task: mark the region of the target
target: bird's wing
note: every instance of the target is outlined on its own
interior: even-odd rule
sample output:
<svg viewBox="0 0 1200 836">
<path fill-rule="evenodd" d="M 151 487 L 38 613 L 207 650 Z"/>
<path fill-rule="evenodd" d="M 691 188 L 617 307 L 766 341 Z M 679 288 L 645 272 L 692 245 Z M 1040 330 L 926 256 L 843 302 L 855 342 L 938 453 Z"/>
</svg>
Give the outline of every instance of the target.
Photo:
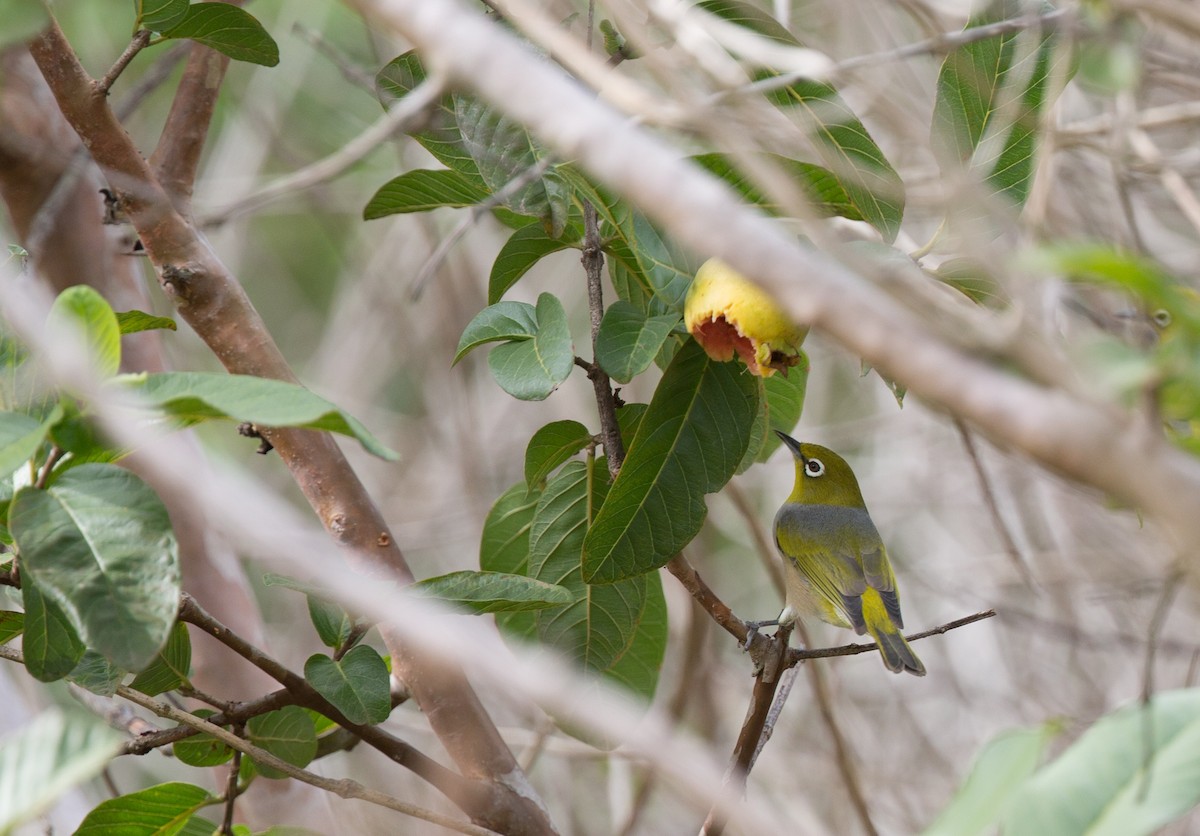
<svg viewBox="0 0 1200 836">
<path fill-rule="evenodd" d="M 782 507 L 776 519 L 776 540 L 781 552 L 799 571 L 809 586 L 861 634 L 866 630 L 862 612 L 862 596 L 868 587 L 878 590 L 889 616 L 898 627 L 902 626 L 894 579 L 881 538 L 865 510 L 838 506 L 789 504 Z"/>
</svg>

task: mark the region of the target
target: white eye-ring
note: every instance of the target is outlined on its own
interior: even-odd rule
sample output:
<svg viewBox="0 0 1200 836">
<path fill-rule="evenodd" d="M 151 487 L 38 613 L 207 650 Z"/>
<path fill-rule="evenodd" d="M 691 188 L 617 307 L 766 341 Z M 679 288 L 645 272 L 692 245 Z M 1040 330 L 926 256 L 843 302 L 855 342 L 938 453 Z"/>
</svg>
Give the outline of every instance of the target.
<svg viewBox="0 0 1200 836">
<path fill-rule="evenodd" d="M 811 458 L 807 458 L 805 462 L 805 475 L 812 477 L 819 477 L 825 474 L 825 466 L 819 459 Z"/>
</svg>

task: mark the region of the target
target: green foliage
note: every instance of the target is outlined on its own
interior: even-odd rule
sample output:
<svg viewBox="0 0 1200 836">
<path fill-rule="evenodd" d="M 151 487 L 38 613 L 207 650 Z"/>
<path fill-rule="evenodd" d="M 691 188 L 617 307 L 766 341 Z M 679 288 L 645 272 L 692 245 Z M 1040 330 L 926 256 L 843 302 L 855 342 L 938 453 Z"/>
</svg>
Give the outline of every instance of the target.
<svg viewBox="0 0 1200 836">
<path fill-rule="evenodd" d="M 321 654 L 312 655 L 305 663 L 304 674 L 309 683 L 350 721 L 357 724 L 376 724 L 386 720 L 391 711 L 389 676 L 386 664 L 376 651 L 368 645 L 360 645 L 351 649 L 339 661 Z"/>
<path fill-rule="evenodd" d="M 518 482 L 498 497 L 484 522 L 480 550 L 480 566 L 482 570 L 508 574 L 529 575 L 529 543 L 531 526 L 541 495 L 541 488 L 527 489 L 526 482 Z M 533 612 L 497 614 L 497 623 L 510 635 L 532 637 L 537 629 Z"/>
<path fill-rule="evenodd" d="M 41 420 L 29 415 L 17 412 L 0 412 L 0 476 L 7 477 L 35 456 L 51 429 L 64 416 L 61 407 L 56 406 L 45 419 Z"/>
<path fill-rule="evenodd" d="M 317 753 L 317 740 L 313 721 L 305 711 L 297 706 L 285 706 L 284 708 L 251 718 L 247 723 L 247 732 L 251 743 L 274 755 L 287 763 L 300 768 L 307 766 Z M 255 762 L 255 767 L 265 778 L 285 778 L 285 774 L 271 767 Z"/>
<path fill-rule="evenodd" d="M 26 487 L 16 493 L 9 511 L 9 528 L 20 552 L 22 577 L 34 581 L 40 593 L 52 600 L 80 639 L 126 670 L 140 670 L 150 663 L 166 641 L 174 621 L 180 590 L 180 574 L 177 547 L 166 510 L 154 492 L 129 471 L 107 464 L 87 464 L 68 470 L 45 489 Z M 26 622 L 27 638 L 32 625 Z"/>
<path fill-rule="evenodd" d="M 475 205 L 487 197 L 488 192 L 458 172 L 450 169 L 437 170 L 416 170 L 407 172 L 389 181 L 380 188 L 363 209 L 364 220 L 372 220 L 395 214 L 422 212 L 444 207 L 457 208 Z"/>
<path fill-rule="evenodd" d="M 190 784 L 174 782 L 159 785 L 104 801 L 90 812 L 75 832 L 75 836 L 111 836 L 119 832 L 122 836 L 160 836 L 177 833 L 196 811 L 212 803 L 215 799 L 206 789 Z"/>
<path fill-rule="evenodd" d="M 634 438 L 607 505 L 602 506 L 587 537 L 582 571 L 588 583 L 608 583 L 637 576 L 664 565 L 697 534 L 707 513 L 703 495 L 719 489 L 730 479 L 744 456 L 757 410 L 758 386 L 734 364 L 713 362 L 694 341 L 688 341 L 668 367 Z"/>
<path fill-rule="evenodd" d="M 49 710 L 15 733 L 0 740 L 0 833 L 7 833 L 21 823 L 30 820 L 49 807 L 57 797 L 76 785 L 98 774 L 118 751 L 123 741 L 122 735 L 91 716 L 70 714 Z"/>
<path fill-rule="evenodd" d="M 526 483 L 530 490 L 540 487 L 548 475 L 593 441 L 592 435 L 584 425 L 576 421 L 555 421 L 539 429 L 530 440 L 526 450 L 524 471 Z"/>
<path fill-rule="evenodd" d="M 178 621 L 172 629 L 166 644 L 156 655 L 153 661 L 130 682 L 129 686 L 149 696 L 153 696 L 177 689 L 188 683 L 192 652 L 189 634 L 186 625 Z"/>
<path fill-rule="evenodd" d="M 232 758 L 233 752 L 226 744 L 206 733 L 198 733 L 175 742 L 172 748 L 173 753 L 181 762 L 193 767 L 208 767 L 217 766 L 227 762 Z M 192 713 L 202 719 L 208 719 L 216 713 L 213 709 L 198 709 Z"/>
<path fill-rule="evenodd" d="M 280 59 L 278 46 L 256 18 L 241 8 L 224 3 L 212 2 L 202 2 L 190 5 L 182 19 L 162 34 L 162 39 L 189 39 L 210 47 L 234 59 L 270 67 L 276 66 Z"/>
<path fill-rule="evenodd" d="M 369 452 L 383 459 L 396 460 L 397 454 L 382 444 L 356 419 L 302 386 L 288 382 L 245 375 L 196 372 L 171 372 L 151 374 L 124 375 L 115 379 L 112 385 L 136 394 L 140 405 L 151 407 L 161 414 L 189 425 L 213 419 L 223 419 L 252 423 L 261 427 L 294 427 L 323 430 L 355 438 Z"/>
<path fill-rule="evenodd" d="M 115 666 L 101 654 L 91 649 L 85 651 L 79 662 L 67 677 L 69 681 L 87 690 L 102 696 L 110 697 L 114 695 L 121 680 L 126 676 L 127 672 Z"/>
<path fill-rule="evenodd" d="M 455 364 L 474 348 L 487 342 L 502 341 L 501 345 L 494 348 L 489 355 L 489 366 L 496 381 L 506 392 L 521 400 L 544 400 L 570 375 L 574 362 L 574 351 L 562 303 L 553 295 L 544 293 L 539 296 L 536 308 L 526 303 L 501 302 L 486 308 L 469 323 L 460 340 L 454 360 Z"/>
<path fill-rule="evenodd" d="M 498 303 L 506 292 L 529 270 L 545 256 L 573 247 L 578 247 L 583 232 L 570 225 L 562 237 L 551 237 L 540 224 L 531 224 L 517 229 L 506 242 L 494 260 L 489 279 L 488 292 L 489 305 Z"/>
<path fill-rule="evenodd" d="M 932 141 L 944 169 L 954 169 L 966 164 L 998 193 L 1006 196 L 1019 206 L 1024 203 L 1032 180 L 1038 125 L 1042 110 L 1046 105 L 1047 83 L 1057 42 L 1052 30 L 1047 29 L 1034 44 L 1025 44 L 1031 36 L 1023 32 L 1004 34 L 960 46 L 946 57 L 939 76 L 933 120 Z M 966 24 L 969 29 L 1020 15 L 1024 10 L 1016 0 L 994 0 Z"/>
<path fill-rule="evenodd" d="M 22 646 L 26 668 L 35 679 L 45 682 L 56 681 L 71 673 L 84 655 L 86 648 L 64 611 L 55 601 L 44 594 L 32 576 L 23 577 L 21 593 L 24 616 L 24 634 Z"/>
<path fill-rule="evenodd" d="M 306 598 L 311 621 L 321 641 L 325 646 L 337 649 L 342 647 L 351 637 L 354 625 L 353 620 L 339 605 L 326 601 L 314 594 L 307 594 Z"/>
<path fill-rule="evenodd" d="M 831 171 L 823 167 L 773 154 L 763 154 L 764 161 L 788 177 L 808 198 L 811 209 L 819 216 L 839 216 L 854 220 L 866 220 L 859 209 L 851 199 L 844 186 Z M 753 180 L 744 174 L 729 155 L 716 152 L 694 156 L 692 160 L 733 187 L 748 202 L 760 206 L 763 210 L 775 215 L 785 214 L 784 208 L 774 203 Z"/>
<path fill-rule="evenodd" d="M 72 330 L 81 335 L 84 340 L 89 358 L 100 376 L 109 377 L 117 373 L 121 359 L 120 328 L 116 314 L 99 293 L 90 287 L 80 285 L 66 289 L 57 297 L 51 310 L 48 322 L 48 328 L 64 331 Z"/>
<path fill-rule="evenodd" d="M 7 643 L 24 632 L 25 618 L 23 613 L 12 611 L 2 610 L 0 613 L 0 646 Z"/>
<path fill-rule="evenodd" d="M 681 323 L 681 317 L 675 313 L 648 317 L 632 304 L 621 300 L 610 305 L 604 314 L 596 341 L 596 361 L 611 378 L 621 383 L 627 383 L 649 367 L 674 329 Z"/>
<path fill-rule="evenodd" d="M 121 335 L 151 330 L 164 330 L 177 331 L 177 326 L 175 321 L 167 317 L 160 317 L 136 310 L 115 313 Z"/>
<path fill-rule="evenodd" d="M 954 798 L 922 836 L 970 836 L 989 831 L 1009 804 L 1017 788 L 1033 774 L 1041 760 L 1047 747 L 1058 731 L 1057 724 L 1049 723 L 1041 726 L 1002 733 L 988 743 L 975 760 L 968 777 Z"/>
<path fill-rule="evenodd" d="M 448 603 L 477 614 L 490 613 L 530 612 L 571 603 L 571 593 L 564 588 L 520 575 L 497 572 L 472 572 L 464 570 L 426 579 L 409 587 L 413 592 Z"/>
<path fill-rule="evenodd" d="M 800 351 L 798 355 L 800 362 L 789 369 L 786 375 L 779 373 L 763 381 L 765 397 L 762 403 L 768 423 L 768 429 L 773 432 L 766 432 L 764 441 L 758 451 L 757 461 L 764 463 L 781 443 L 774 430 L 792 435 L 798 423 L 803 409 L 809 370 L 809 361 L 806 352 Z"/>
<path fill-rule="evenodd" d="M 187 16 L 191 0 L 135 0 L 135 4 L 137 16 L 134 28 L 145 28 L 155 32 L 163 32 L 171 29 L 183 21 Z"/>
</svg>

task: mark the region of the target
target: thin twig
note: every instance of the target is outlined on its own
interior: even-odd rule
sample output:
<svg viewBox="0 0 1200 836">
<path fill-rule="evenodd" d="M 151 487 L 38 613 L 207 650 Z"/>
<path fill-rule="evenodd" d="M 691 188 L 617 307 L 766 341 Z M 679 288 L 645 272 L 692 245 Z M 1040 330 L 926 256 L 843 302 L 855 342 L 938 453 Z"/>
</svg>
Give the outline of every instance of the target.
<svg viewBox="0 0 1200 836">
<path fill-rule="evenodd" d="M 34 487 L 41 489 L 45 488 L 55 465 L 66 455 L 66 451 L 63 450 L 56 445 L 53 445 L 44 463 L 35 480 Z"/>
<path fill-rule="evenodd" d="M 987 473 L 982 464 L 972 433 L 961 419 L 955 418 L 954 423 L 966 450 L 979 483 L 981 492 L 996 530 L 1004 544 L 1005 550 L 1011 562 L 1026 585 L 1032 588 L 1034 584 L 1034 578 L 1009 529 L 1000 512 L 997 500 Z"/>
<path fill-rule="evenodd" d="M 838 647 L 808 650 L 790 649 L 788 653 L 788 667 L 809 659 L 828 658 L 854 655 L 877 651 L 879 646 L 873 642 L 869 644 L 851 644 Z M 988 610 L 970 615 L 925 631 L 908 635 L 904 638 L 911 642 L 942 634 L 967 625 L 996 616 L 995 610 Z"/>
<path fill-rule="evenodd" d="M 233 819 L 236 800 L 238 796 L 239 776 L 241 769 L 241 760 L 243 752 L 235 748 L 228 773 L 224 798 L 225 802 L 225 808 L 221 831 L 222 836 L 233 836 Z M 239 725 L 232 728 L 232 733 L 239 738 L 244 738 L 245 726 Z"/>
<path fill-rule="evenodd" d="M 1154 669 L 1158 639 L 1184 576 L 1183 570 L 1177 566 L 1167 577 L 1151 618 L 1142 681 L 1141 705 L 1142 729 L 1142 774 L 1137 795 L 1139 801 L 1144 801 L 1149 792 L 1152 775 L 1152 762 L 1156 748 L 1154 730 L 1153 711 L 1150 704 L 1154 691 Z"/>
<path fill-rule="evenodd" d="M 150 30 L 142 29 L 135 33 L 130 42 L 114 64 L 100 81 L 95 85 L 95 91 L 98 95 L 107 96 L 110 89 L 117 79 L 132 61 L 135 56 L 148 45 L 151 35 Z"/>
<path fill-rule="evenodd" d="M 445 89 L 442 79 L 436 76 L 430 76 L 391 108 L 364 131 L 333 153 L 314 163 L 280 178 L 224 207 L 202 216 L 201 226 L 218 226 L 242 215 L 259 209 L 275 201 L 310 189 L 339 177 L 379 146 L 423 116 L 427 108 L 438 101 Z"/>
</svg>

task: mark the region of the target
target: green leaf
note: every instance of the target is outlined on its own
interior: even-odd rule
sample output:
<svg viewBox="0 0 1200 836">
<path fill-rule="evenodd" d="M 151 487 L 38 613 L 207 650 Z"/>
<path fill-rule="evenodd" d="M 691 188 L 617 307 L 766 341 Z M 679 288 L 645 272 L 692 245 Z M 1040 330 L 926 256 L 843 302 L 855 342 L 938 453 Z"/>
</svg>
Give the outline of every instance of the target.
<svg viewBox="0 0 1200 836">
<path fill-rule="evenodd" d="M 278 46 L 257 19 L 242 9 L 225 3 L 203 2 L 190 5 L 182 21 L 161 35 L 165 39 L 190 39 L 219 51 L 233 59 L 271 67 L 276 66 L 280 59 Z"/>
<path fill-rule="evenodd" d="M 213 419 L 228 419 L 240 422 L 250 422 L 262 427 L 294 427 L 328 431 L 355 438 L 369 452 L 384 460 L 395 461 L 399 456 L 380 442 L 355 418 L 299 384 L 247 375 L 194 372 L 169 372 L 163 373 L 122 376 L 113 381 L 113 385 L 135 393 L 148 405 L 167 415 L 192 423 Z"/>
<path fill-rule="evenodd" d="M 373 196 L 363 210 L 363 220 L 376 219 L 396 214 L 423 212 L 445 207 L 456 208 L 476 205 L 488 197 L 486 189 L 468 179 L 460 173 L 451 169 L 429 170 L 421 169 L 407 172 L 387 182 Z"/>
<path fill-rule="evenodd" d="M 967 164 L 998 193 L 1006 196 L 1019 206 L 1026 200 L 1032 179 L 1039 118 L 1046 97 L 1051 58 L 1057 50 L 1052 28 L 1040 34 L 1033 30 L 1008 33 L 966 44 L 947 54 L 939 74 L 931 137 L 943 169 L 956 170 Z M 1018 0 L 994 0 L 967 23 L 967 30 L 1023 14 L 1024 8 Z M 1008 118 L 1006 124 L 997 124 L 997 118 Z"/>
<path fill-rule="evenodd" d="M 457 571 L 424 580 L 410 587 L 413 592 L 444 601 L 477 614 L 522 612 L 539 610 L 571 603 L 573 598 L 569 590 L 519 574 L 484 571 Z"/>
<path fill-rule="evenodd" d="M 1200 800 L 1200 688 L 1158 693 L 1147 707 L 1132 704 L 1099 720 L 1053 763 L 1042 769 L 1019 790 L 1008 807 L 1004 830 L 1008 834 L 1086 833 L 1090 836 L 1136 836 L 1153 833 L 1195 807 Z"/>
<path fill-rule="evenodd" d="M 115 313 L 121 335 L 151 330 L 166 330 L 177 331 L 177 325 L 171 318 L 152 315 L 138 310 Z"/>
<path fill-rule="evenodd" d="M 549 396 L 570 374 L 574 366 L 574 350 L 564 308 L 558 298 L 548 293 L 542 293 L 539 297 L 536 310 L 537 330 L 533 338 L 508 342 L 493 348 L 488 357 L 489 367 L 498 384 L 511 395 L 522 400 L 542 400 Z"/>
<path fill-rule="evenodd" d="M 483 189 L 487 188 L 485 181 L 465 145 L 456 120 L 454 96 L 448 93 L 439 102 L 437 109 L 429 120 L 431 128 L 412 135 L 432 156 L 444 165 L 464 176 L 467 181 Z M 409 51 L 390 61 L 376 76 L 376 89 L 378 97 L 385 108 L 390 107 L 409 93 L 425 80 L 426 74 L 415 51 Z"/>
<path fill-rule="evenodd" d="M 213 836 L 220 831 L 220 826 L 210 820 L 198 815 L 193 815 L 182 828 L 173 836 Z M 235 836 L 241 836 L 238 832 L 238 827 L 244 827 L 244 825 L 234 825 L 233 829 Z"/>
<path fill-rule="evenodd" d="M 648 408 L 648 404 L 638 403 L 627 403 L 617 409 L 617 417 L 620 433 L 625 446 L 629 446 L 635 436 L 640 423 Z"/>
<path fill-rule="evenodd" d="M 704 495 L 722 487 L 732 476 L 745 453 L 757 408 L 757 384 L 733 364 L 713 362 L 694 341 L 689 340 L 668 367 L 644 416 L 607 502 L 601 507 L 584 545 L 583 574 L 588 583 L 608 583 L 640 575 L 664 565 L 697 534 L 706 515 Z"/>
<path fill-rule="evenodd" d="M 61 406 L 56 406 L 44 420 L 40 421 L 29 415 L 17 412 L 0 412 L 0 478 L 6 478 L 20 467 L 34 457 L 53 426 L 62 419 L 63 413 Z"/>
<path fill-rule="evenodd" d="M 859 215 L 878 230 L 889 244 L 898 232 L 904 209 L 904 191 L 902 181 L 863 124 L 830 84 L 808 80 L 800 80 L 785 88 L 770 92 L 767 97 L 776 105 L 802 117 L 811 134 L 819 157 Z M 795 46 L 802 45 L 791 33 L 757 9 L 736 0 L 701 0 L 697 5 L 711 13 L 784 44 Z M 759 79 L 777 75 L 773 71 L 765 70 L 756 74 Z"/>
<path fill-rule="evenodd" d="M 190 0 L 135 0 L 138 11 L 136 26 L 145 28 L 155 32 L 162 32 L 170 29 L 179 24 L 187 16 Z"/>
<path fill-rule="evenodd" d="M 66 715 L 55 709 L 49 709 L 19 731 L 0 740 L 0 833 L 8 833 L 18 825 L 32 819 L 47 809 L 60 796 L 76 785 L 98 774 L 118 752 L 124 740 L 124 736 L 88 715 Z"/>
<path fill-rule="evenodd" d="M 66 289 L 59 294 L 51 308 L 48 324 L 49 328 L 74 328 L 84 339 L 89 359 L 97 372 L 103 377 L 110 377 L 118 372 L 121 355 L 120 330 L 116 315 L 108 303 L 99 293 L 89 286 L 77 285 Z"/>
<path fill-rule="evenodd" d="M 32 577 L 23 577 L 21 593 L 25 616 L 25 628 L 22 646 L 26 668 L 35 679 L 45 682 L 56 681 L 71 673 L 85 653 L 86 648 L 67 616 L 54 600 L 46 596 Z"/>
<path fill-rule="evenodd" d="M 596 340 L 596 360 L 609 376 L 621 383 L 628 383 L 636 376 L 648 368 L 673 330 L 680 323 L 680 317 L 676 314 L 648 317 L 633 305 L 622 300 L 610 304 L 604 315 Z"/>
<path fill-rule="evenodd" d="M 602 459 L 591 463 L 571 462 L 550 481 L 540 498 L 530 530 L 529 575 L 567 589 L 574 599 L 569 605 L 537 612 L 534 629 L 542 643 L 555 648 L 586 670 L 619 683 L 648 700 L 654 693 L 666 640 L 665 604 L 657 573 L 602 586 L 587 586 L 580 573 L 582 548 L 588 525 L 588 514 L 603 505 L 608 488 L 608 473 Z"/>
<path fill-rule="evenodd" d="M 306 595 L 311 622 L 324 646 L 336 649 L 341 647 L 349 640 L 354 626 L 353 621 L 343 608 L 336 604 L 327 601 L 314 594 Z"/>
<path fill-rule="evenodd" d="M 460 339 L 453 362 L 455 365 L 473 349 L 488 342 L 531 339 L 536 333 L 538 326 L 536 308 L 532 305 L 522 302 L 502 301 L 488 306 L 473 318 L 464 331 Z"/>
<path fill-rule="evenodd" d="M 539 429 L 530 440 L 526 450 L 524 471 L 526 484 L 531 490 L 541 484 L 551 472 L 587 446 L 592 440 L 592 435 L 584 425 L 576 421 L 564 420 L 550 423 Z"/>
<path fill-rule="evenodd" d="M 172 747 L 172 751 L 181 762 L 193 767 L 208 767 L 217 766 L 227 762 L 232 758 L 233 750 L 220 740 L 202 732 L 176 741 Z M 199 709 L 191 713 L 202 719 L 208 719 L 216 713 L 213 709 Z"/>
<path fill-rule="evenodd" d="M 287 706 L 281 709 L 251 718 L 247 723 L 247 730 L 250 741 L 291 765 L 302 768 L 312 761 L 317 751 L 317 741 L 313 721 L 303 709 L 297 706 Z M 285 774 L 271 767 L 255 762 L 256 769 L 266 778 L 285 778 Z"/>
<path fill-rule="evenodd" d="M 159 785 L 104 801 L 91 811 L 76 830 L 74 836 L 160 836 L 169 836 L 178 832 L 195 812 L 213 801 L 213 797 L 207 790 L 187 783 L 174 782 Z"/>
<path fill-rule="evenodd" d="M 839 216 L 854 220 L 864 220 L 863 215 L 847 193 L 843 185 L 833 172 L 823 167 L 773 154 L 763 154 L 767 159 L 786 173 L 794 183 L 804 191 L 810 202 L 811 209 L 819 216 Z M 773 215 L 783 215 L 787 212 L 759 189 L 757 184 L 742 172 L 730 156 L 716 152 L 695 156 L 692 160 L 733 187 L 746 201 L 759 206 Z"/>
<path fill-rule="evenodd" d="M 532 521 L 541 492 L 539 488 L 529 492 L 525 483 L 517 483 L 499 497 L 485 519 L 480 545 L 480 566 L 483 571 L 528 575 L 529 534 Z M 496 622 L 507 634 L 529 638 L 534 635 L 536 628 L 533 612 L 497 614 Z"/>
<path fill-rule="evenodd" d="M 542 225 L 534 223 L 517 229 L 504 244 L 493 263 L 489 279 L 488 294 L 489 305 L 498 303 L 506 292 L 530 269 L 545 256 L 578 245 L 578 231 L 570 228 L 563 237 L 555 238 L 548 235 Z"/>
<path fill-rule="evenodd" d="M 383 660 L 375 650 L 366 644 L 351 648 L 339 661 L 318 653 L 306 661 L 304 671 L 306 680 L 350 721 L 357 724 L 372 725 L 383 722 L 391 712 L 389 673 Z"/>
<path fill-rule="evenodd" d="M 67 677 L 68 680 L 93 693 L 110 697 L 114 695 L 121 680 L 126 676 L 127 672 L 116 667 L 105 657 L 93 650 L 87 650 L 74 668 Z"/>
<path fill-rule="evenodd" d="M 477 99 L 457 93 L 454 97 L 456 122 L 465 148 L 474 161 L 485 183 L 491 192 L 498 192 L 516 178 L 526 176 L 528 170 L 536 165 L 543 154 L 520 123 Z M 504 200 L 503 205 L 516 213 L 538 218 L 549 237 L 556 238 L 562 235 L 566 225 L 571 195 L 570 188 L 553 166 Z"/>
<path fill-rule="evenodd" d="M 922 836 L 973 836 L 993 827 L 1014 792 L 1036 769 L 1048 744 L 1059 730 L 1056 723 L 1047 723 L 1042 726 L 1005 732 L 992 739 L 977 757 L 965 782 L 951 801 Z"/>
<path fill-rule="evenodd" d="M 48 10 L 42 3 L 28 0 L 0 0 L 0 20 L 4 20 L 4 25 L 0 31 L 0 47 L 24 42 L 32 38 L 48 27 L 51 21 Z"/>
<path fill-rule="evenodd" d="M 32 578 L 42 592 L 56 603 L 82 640 L 126 670 L 139 670 L 149 664 L 166 641 L 175 620 L 180 590 L 180 573 L 177 546 L 166 510 L 153 490 L 127 470 L 108 464 L 85 464 L 67 471 L 45 490 L 23 487 L 14 498 L 10 511 L 10 528 L 20 550 L 22 577 Z"/>
<path fill-rule="evenodd" d="M 792 434 L 800 419 L 805 399 L 807 381 L 810 367 L 807 355 L 802 349 L 798 354 L 799 364 L 788 369 L 787 375 L 779 373 L 763 380 L 766 397 L 765 407 L 770 429 Z M 768 432 L 756 460 L 764 463 L 781 443 L 775 432 Z"/>
<path fill-rule="evenodd" d="M 14 611 L 0 611 L 0 646 L 7 643 L 24 632 L 25 621 L 25 617 L 23 613 Z"/>
<path fill-rule="evenodd" d="M 188 630 L 184 623 L 178 621 L 173 628 L 165 645 L 158 653 L 151 664 L 139 673 L 130 684 L 130 687 L 152 697 L 176 689 L 188 682 L 192 652 Z"/>
</svg>

